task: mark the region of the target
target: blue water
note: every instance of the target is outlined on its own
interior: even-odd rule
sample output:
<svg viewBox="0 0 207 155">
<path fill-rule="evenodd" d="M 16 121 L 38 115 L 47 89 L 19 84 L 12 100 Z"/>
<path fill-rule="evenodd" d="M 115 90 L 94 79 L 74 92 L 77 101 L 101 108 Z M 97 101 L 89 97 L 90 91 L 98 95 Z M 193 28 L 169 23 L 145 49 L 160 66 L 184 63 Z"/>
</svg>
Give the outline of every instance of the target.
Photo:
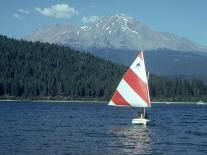
<svg viewBox="0 0 207 155">
<path fill-rule="evenodd" d="M 194 155 L 207 154 L 207 106 L 203 105 L 181 104 L 183 105 L 171 104 L 155 104 L 147 111 L 151 119 L 151 124 L 147 127 L 131 125 L 131 119 L 135 117 L 135 113 L 129 108 L 113 107 L 98 103 L 66 103 L 34 102 L 2 102 L 0 104 L 0 154 L 7 155 L 16 155 L 20 154 L 41 155 L 45 154 L 54 155 L 110 155 L 153 154 L 180 155 L 190 154 Z"/>
</svg>

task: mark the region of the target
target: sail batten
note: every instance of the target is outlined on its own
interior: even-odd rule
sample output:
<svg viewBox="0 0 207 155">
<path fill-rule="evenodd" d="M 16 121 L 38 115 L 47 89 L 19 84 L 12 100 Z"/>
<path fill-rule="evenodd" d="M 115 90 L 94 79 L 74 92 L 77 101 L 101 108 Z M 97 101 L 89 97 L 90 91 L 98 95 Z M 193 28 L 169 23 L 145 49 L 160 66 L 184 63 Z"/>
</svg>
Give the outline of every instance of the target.
<svg viewBox="0 0 207 155">
<path fill-rule="evenodd" d="M 150 107 L 150 102 L 148 86 L 148 82 L 146 74 L 146 70 L 145 68 L 143 52 L 140 52 L 140 53 L 125 74 L 123 78 L 119 84 L 110 102 L 109 101 L 109 105 L 119 106 L 123 106 L 142 107 Z"/>
</svg>

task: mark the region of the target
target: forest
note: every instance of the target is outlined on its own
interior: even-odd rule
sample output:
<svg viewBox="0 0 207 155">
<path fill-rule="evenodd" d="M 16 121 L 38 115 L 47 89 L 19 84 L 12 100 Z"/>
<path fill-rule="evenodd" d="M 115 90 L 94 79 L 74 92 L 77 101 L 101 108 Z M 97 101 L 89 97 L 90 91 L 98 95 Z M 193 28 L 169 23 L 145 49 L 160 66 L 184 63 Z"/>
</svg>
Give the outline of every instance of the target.
<svg viewBox="0 0 207 155">
<path fill-rule="evenodd" d="M 82 53 L 69 48 L 53 44 L 36 42 L 31 42 L 9 38 L 5 36 L 0 35 L 0 99 L 47 99 L 70 100 L 109 100 L 121 79 L 127 68 L 126 66 L 114 64 L 111 62 L 102 59 L 87 53 Z M 151 99 L 155 101 L 193 101 L 206 100 L 207 86 L 200 80 L 193 79 L 173 78 L 155 75 L 150 75 L 149 86 Z"/>
</svg>

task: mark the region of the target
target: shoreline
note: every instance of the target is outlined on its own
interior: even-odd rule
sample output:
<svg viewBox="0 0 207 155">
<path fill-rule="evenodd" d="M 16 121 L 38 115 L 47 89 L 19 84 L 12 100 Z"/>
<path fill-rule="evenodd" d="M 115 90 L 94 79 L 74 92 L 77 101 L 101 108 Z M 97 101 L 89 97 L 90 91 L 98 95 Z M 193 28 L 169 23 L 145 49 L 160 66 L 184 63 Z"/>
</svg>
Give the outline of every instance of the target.
<svg viewBox="0 0 207 155">
<path fill-rule="evenodd" d="M 51 102 L 56 103 L 60 102 L 61 103 L 107 103 L 110 101 L 106 101 L 90 100 L 28 100 L 30 99 L 26 100 L 28 99 L 17 100 L 13 99 L 15 100 L 9 99 L 0 99 L 0 102 L 42 102 L 40 103 L 45 102 Z M 150 103 L 155 104 L 198 104 L 198 102 L 182 101 L 173 102 L 165 101 L 154 101 Z"/>
<path fill-rule="evenodd" d="M 87 103 L 85 102 L 90 103 L 108 103 L 108 101 L 104 101 L 92 100 L 84 100 L 86 101 L 82 100 L 28 100 L 30 99 L 26 100 L 28 99 L 17 100 L 7 99 L 9 100 L 5 99 L 0 99 L 0 102 L 52 102 L 56 103 L 58 102 L 65 103 L 69 102 L 67 103 L 75 103 L 73 102 L 78 103 Z"/>
<path fill-rule="evenodd" d="M 159 101 L 155 101 L 151 103 L 154 104 L 197 104 L 197 102 L 187 101 L 177 101 L 171 102 L 167 101 L 163 101 L 157 102 Z"/>
</svg>

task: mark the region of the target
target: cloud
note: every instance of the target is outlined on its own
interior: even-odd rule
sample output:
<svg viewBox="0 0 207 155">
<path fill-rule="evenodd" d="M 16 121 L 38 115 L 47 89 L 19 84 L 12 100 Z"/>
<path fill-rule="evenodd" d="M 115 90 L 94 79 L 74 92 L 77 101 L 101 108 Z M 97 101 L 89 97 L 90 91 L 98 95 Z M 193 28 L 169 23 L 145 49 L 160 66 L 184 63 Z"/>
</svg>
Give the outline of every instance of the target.
<svg viewBox="0 0 207 155">
<path fill-rule="evenodd" d="M 35 8 L 36 11 L 45 16 L 59 18 L 69 18 L 73 15 L 76 15 L 80 13 L 76 10 L 76 9 L 72 7 L 67 4 L 55 4 L 57 5 L 53 5 L 47 8 L 42 8 L 42 9 L 38 7 Z"/>
<path fill-rule="evenodd" d="M 23 18 L 22 17 L 22 16 L 18 14 L 14 13 L 16 14 L 13 14 L 13 17 L 17 19 Z"/>
<path fill-rule="evenodd" d="M 22 9 L 18 9 L 16 14 L 15 12 L 13 15 L 13 17 L 17 19 L 21 19 L 25 17 L 25 16 L 30 14 L 28 10 Z"/>
<path fill-rule="evenodd" d="M 89 17 L 83 16 L 81 21 L 84 23 L 91 23 L 95 22 L 101 18 L 98 16 L 87 16 Z"/>
<path fill-rule="evenodd" d="M 22 9 L 18 9 L 18 12 L 22 14 L 28 15 L 29 13 L 29 11 L 27 10 Z"/>
</svg>

